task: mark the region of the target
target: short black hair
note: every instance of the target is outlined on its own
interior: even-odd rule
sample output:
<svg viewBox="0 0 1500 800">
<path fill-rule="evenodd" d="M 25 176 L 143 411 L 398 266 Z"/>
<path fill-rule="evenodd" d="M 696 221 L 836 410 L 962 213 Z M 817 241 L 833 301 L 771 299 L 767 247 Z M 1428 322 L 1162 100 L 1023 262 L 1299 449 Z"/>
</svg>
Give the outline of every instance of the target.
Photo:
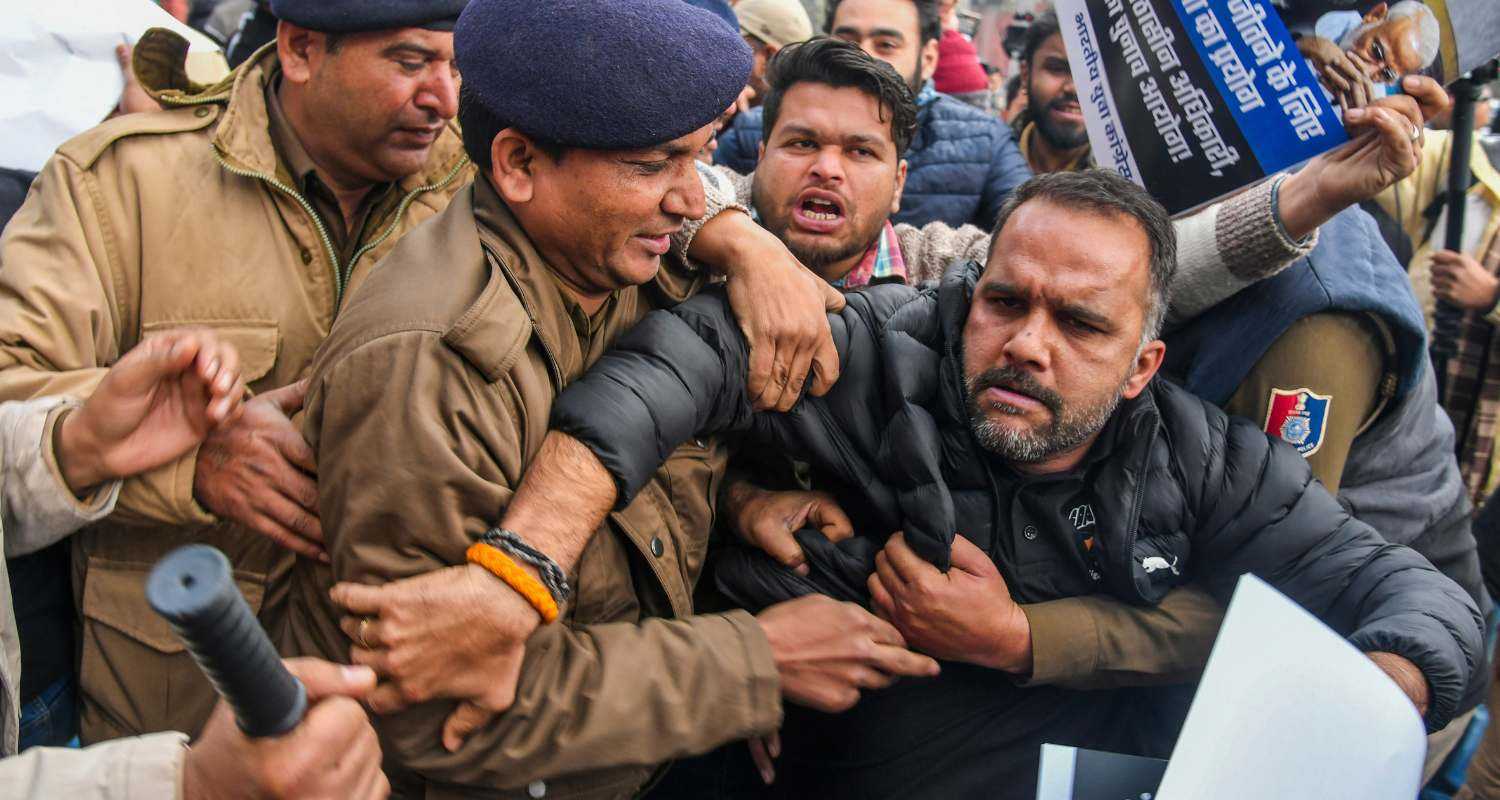
<svg viewBox="0 0 1500 800">
<path fill-rule="evenodd" d="M 1036 51 L 1051 37 L 1060 33 L 1060 24 L 1056 11 L 1048 10 L 1036 18 L 1027 29 L 1020 59 L 1021 63 L 1029 65 Z"/>
<path fill-rule="evenodd" d="M 488 173 L 492 167 L 491 152 L 493 141 L 502 131 L 515 126 L 504 120 L 488 108 L 465 81 L 460 84 L 457 117 L 465 150 L 471 160 L 484 172 Z M 567 150 L 565 146 L 533 137 L 532 141 L 536 146 L 554 160 L 559 160 Z"/>
<path fill-rule="evenodd" d="M 1043 200 L 1068 208 L 1099 214 L 1127 216 L 1138 223 L 1146 234 L 1150 245 L 1148 298 L 1142 340 L 1143 344 L 1159 336 L 1170 301 L 1170 290 L 1177 268 L 1177 245 L 1175 229 L 1167 210 L 1143 188 L 1114 172 L 1097 168 L 1081 171 L 1048 173 L 1031 178 L 1013 191 L 1000 210 L 992 234 L 992 241 L 998 242 L 1002 230 L 1015 211 L 1029 201 Z"/>
<path fill-rule="evenodd" d="M 1005 86 L 1005 101 L 1007 105 L 1014 101 L 1022 89 L 1021 84 L 1021 76 L 1018 73 L 1009 79 Z"/>
<path fill-rule="evenodd" d="M 837 88 L 855 87 L 877 100 L 882 118 L 889 116 L 892 137 L 899 159 L 904 155 L 915 133 L 918 109 L 911 89 L 890 64 L 873 57 L 853 43 L 826 36 L 819 36 L 781 49 L 768 63 L 766 77 L 769 89 L 763 105 L 762 140 L 768 141 L 778 119 L 784 94 L 796 84 L 817 83 Z"/>
<path fill-rule="evenodd" d="M 925 46 L 927 42 L 939 40 L 942 35 L 942 21 L 938 0 L 912 0 L 917 10 L 919 29 L 919 48 Z M 831 0 L 828 9 L 825 27 L 829 32 L 833 32 L 833 24 L 837 9 L 843 0 Z"/>
</svg>

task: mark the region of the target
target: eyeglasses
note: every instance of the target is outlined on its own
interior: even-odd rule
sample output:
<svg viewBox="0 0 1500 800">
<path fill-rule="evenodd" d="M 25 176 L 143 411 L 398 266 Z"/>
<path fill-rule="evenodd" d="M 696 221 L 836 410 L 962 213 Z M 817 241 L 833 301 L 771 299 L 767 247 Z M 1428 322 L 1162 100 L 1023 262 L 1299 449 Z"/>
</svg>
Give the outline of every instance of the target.
<svg viewBox="0 0 1500 800">
<path fill-rule="evenodd" d="M 1378 75 L 1379 80 L 1386 83 L 1395 83 L 1401 76 L 1388 64 L 1386 47 L 1377 39 L 1371 43 L 1370 51 L 1372 56 L 1377 64 L 1384 65 Z"/>
</svg>

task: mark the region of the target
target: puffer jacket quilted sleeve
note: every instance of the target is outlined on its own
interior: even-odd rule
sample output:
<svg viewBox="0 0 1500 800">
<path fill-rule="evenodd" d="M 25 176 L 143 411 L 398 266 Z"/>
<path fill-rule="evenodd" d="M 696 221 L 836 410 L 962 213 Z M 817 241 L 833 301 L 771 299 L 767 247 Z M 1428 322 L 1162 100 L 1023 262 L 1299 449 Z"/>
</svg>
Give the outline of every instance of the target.
<svg viewBox="0 0 1500 800">
<path fill-rule="evenodd" d="M 892 222 L 921 226 L 937 220 L 954 227 L 969 223 L 987 231 L 993 228 L 1001 206 L 1015 188 L 1033 176 L 1016 143 L 1012 131 L 1001 120 L 949 96 L 941 95 L 921 109 L 917 133 L 907 154 L 908 174 L 899 211 L 892 218 Z"/>
<path fill-rule="evenodd" d="M 919 292 L 903 285 L 889 284 L 849 294 L 846 310 L 828 317 L 841 365 L 841 377 L 826 397 L 806 399 L 786 414 L 755 414 L 747 388 L 748 348 L 720 287 L 713 287 L 673 309 L 649 313 L 582 377 L 568 386 L 553 406 L 551 428 L 569 434 L 587 445 L 616 480 L 619 505 L 627 505 L 676 446 L 698 435 L 748 432 L 755 441 L 819 463 L 850 485 L 863 486 L 883 519 L 900 520 L 895 497 L 875 473 L 884 419 L 869 397 L 879 392 L 884 372 L 875 327 Z"/>
<path fill-rule="evenodd" d="M 1195 577 L 1226 598 L 1239 574 L 1254 572 L 1328 624 L 1363 652 L 1390 652 L 1409 659 L 1419 667 L 1432 687 L 1427 726 L 1434 731 L 1448 724 L 1483 656 L 1482 619 L 1470 596 L 1413 550 L 1387 542 L 1367 525 L 1355 519 L 1314 479 L 1306 461 L 1292 448 L 1269 438 L 1252 421 L 1228 416 L 1173 385 L 1159 381 L 1153 391 L 1162 416 L 1162 431 L 1170 441 L 1169 469 L 1159 460 L 1145 491 L 1144 506 L 1188 508 L 1187 528 L 1193 531 L 1192 554 Z M 1179 491 L 1185 494 L 1180 500 L 1161 496 Z"/>
</svg>

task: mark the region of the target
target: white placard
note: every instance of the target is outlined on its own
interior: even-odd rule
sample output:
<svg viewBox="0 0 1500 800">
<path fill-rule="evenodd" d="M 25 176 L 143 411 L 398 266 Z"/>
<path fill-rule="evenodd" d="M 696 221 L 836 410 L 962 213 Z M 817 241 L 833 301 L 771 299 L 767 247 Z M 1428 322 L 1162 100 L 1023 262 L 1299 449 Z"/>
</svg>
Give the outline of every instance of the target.
<svg viewBox="0 0 1500 800">
<path fill-rule="evenodd" d="M 60 144 L 103 121 L 118 102 L 125 83 L 113 49 L 120 44 L 133 44 L 151 27 L 168 27 L 187 37 L 194 52 L 218 50 L 215 42 L 176 20 L 150 0 L 11 0 L 0 15 L 0 141 L 0 166 L 37 172 Z"/>
<path fill-rule="evenodd" d="M 1240 580 L 1156 800 L 1264 800 L 1268 798 L 1315 798 L 1319 800 L 1411 800 L 1419 793 L 1426 746 L 1425 728 L 1410 700 L 1369 658 L 1300 607 L 1252 575 Z"/>
</svg>

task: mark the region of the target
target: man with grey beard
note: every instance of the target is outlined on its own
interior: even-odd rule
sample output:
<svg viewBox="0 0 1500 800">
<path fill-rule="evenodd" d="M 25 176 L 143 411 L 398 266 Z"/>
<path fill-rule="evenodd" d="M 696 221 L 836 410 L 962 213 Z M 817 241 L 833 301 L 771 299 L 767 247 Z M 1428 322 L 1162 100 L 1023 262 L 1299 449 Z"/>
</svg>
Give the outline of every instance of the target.
<svg viewBox="0 0 1500 800">
<path fill-rule="evenodd" d="M 529 536 L 567 569 L 607 511 L 651 481 L 664 454 L 692 436 L 736 432 L 809 460 L 851 515 L 856 535 L 834 544 L 811 530 L 798 534 L 809 560 L 801 572 L 750 551 L 719 569 L 719 586 L 749 610 L 811 592 L 867 604 L 899 630 L 908 646 L 939 659 L 940 676 L 897 682 L 873 672 L 861 702 L 838 716 L 787 705 L 772 796 L 1034 798 L 1041 742 L 1164 756 L 1172 724 L 1152 712 L 1161 698 L 1148 690 L 1081 691 L 1029 683 L 1038 653 L 1019 604 L 1095 595 L 1148 607 L 1190 579 L 1226 601 L 1239 575 L 1256 573 L 1350 639 L 1404 690 L 1434 730 L 1447 724 L 1483 654 L 1480 617 L 1469 595 L 1409 548 L 1387 543 L 1373 529 L 1349 517 L 1315 480 L 1298 452 L 1155 376 L 1166 349 L 1158 337 L 1176 264 L 1175 237 L 1166 212 L 1138 187 L 1108 172 L 1045 175 L 1021 186 L 1002 210 L 987 264 L 956 264 L 936 287 L 877 286 L 849 295 L 846 310 L 831 319 L 844 370 L 828 396 L 805 399 L 787 414 L 753 413 L 746 384 L 747 348 L 720 292 L 711 292 L 645 319 L 555 401 L 550 432 L 506 511 L 502 526 Z M 1390 118 L 1381 127 L 1391 137 L 1403 135 L 1402 121 Z"/>
</svg>

